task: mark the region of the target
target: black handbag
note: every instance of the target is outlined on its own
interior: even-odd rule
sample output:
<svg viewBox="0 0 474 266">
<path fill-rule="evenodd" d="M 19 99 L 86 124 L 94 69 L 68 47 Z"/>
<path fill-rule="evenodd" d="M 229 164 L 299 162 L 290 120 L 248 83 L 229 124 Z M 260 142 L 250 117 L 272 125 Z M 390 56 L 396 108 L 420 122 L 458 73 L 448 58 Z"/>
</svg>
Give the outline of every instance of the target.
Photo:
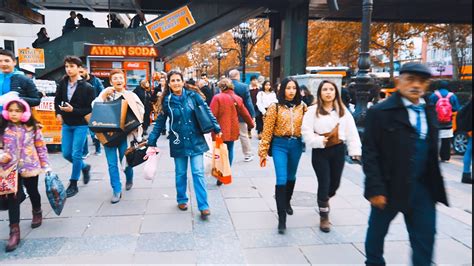
<svg viewBox="0 0 474 266">
<path fill-rule="evenodd" d="M 96 133 L 113 132 L 119 132 L 124 129 L 127 112 L 128 105 L 127 101 L 122 98 L 113 101 L 105 102 L 99 102 L 95 103 L 92 112 L 90 120 L 88 125 L 91 131 Z"/>
<path fill-rule="evenodd" d="M 203 134 L 211 133 L 214 129 L 214 125 L 209 114 L 209 107 L 206 105 L 199 105 L 195 99 L 193 97 L 194 107 L 195 105 L 194 112 L 194 113 L 200 129 Z"/>
<path fill-rule="evenodd" d="M 145 159 L 147 148 L 148 150 L 148 146 L 146 141 L 139 143 L 136 141 L 132 141 L 132 146 L 126 150 L 125 155 L 127 162 L 128 166 L 133 167 L 135 167 L 145 162 L 147 160 Z"/>
</svg>

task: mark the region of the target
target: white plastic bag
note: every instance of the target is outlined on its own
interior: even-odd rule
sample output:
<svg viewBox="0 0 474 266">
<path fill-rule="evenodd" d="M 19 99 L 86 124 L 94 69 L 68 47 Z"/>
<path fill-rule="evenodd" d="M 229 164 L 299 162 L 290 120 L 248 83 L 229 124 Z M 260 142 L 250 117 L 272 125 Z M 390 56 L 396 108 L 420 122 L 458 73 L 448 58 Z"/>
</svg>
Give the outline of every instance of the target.
<svg viewBox="0 0 474 266">
<path fill-rule="evenodd" d="M 153 180 L 156 174 L 158 167 L 158 154 L 152 154 L 154 155 L 150 155 L 147 160 L 144 164 L 144 171 L 145 179 L 148 180 Z"/>
<path fill-rule="evenodd" d="M 213 151 L 213 146 L 212 137 L 210 133 L 204 135 L 207 144 L 210 150 L 203 154 L 204 158 L 204 164 L 205 176 L 210 176 L 212 175 L 212 171 Z"/>
</svg>

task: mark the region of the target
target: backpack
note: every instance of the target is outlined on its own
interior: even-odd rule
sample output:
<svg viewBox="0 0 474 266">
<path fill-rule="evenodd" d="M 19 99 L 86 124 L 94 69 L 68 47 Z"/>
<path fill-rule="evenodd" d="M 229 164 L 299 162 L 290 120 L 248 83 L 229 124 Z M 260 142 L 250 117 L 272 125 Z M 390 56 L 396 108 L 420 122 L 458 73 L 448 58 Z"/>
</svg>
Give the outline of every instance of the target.
<svg viewBox="0 0 474 266">
<path fill-rule="evenodd" d="M 436 104 L 436 110 L 438 117 L 438 121 L 441 123 L 451 123 L 453 118 L 453 108 L 450 100 L 453 95 L 453 93 L 449 93 L 446 97 L 443 97 L 439 91 L 434 92 L 438 98 L 438 100 Z"/>
</svg>

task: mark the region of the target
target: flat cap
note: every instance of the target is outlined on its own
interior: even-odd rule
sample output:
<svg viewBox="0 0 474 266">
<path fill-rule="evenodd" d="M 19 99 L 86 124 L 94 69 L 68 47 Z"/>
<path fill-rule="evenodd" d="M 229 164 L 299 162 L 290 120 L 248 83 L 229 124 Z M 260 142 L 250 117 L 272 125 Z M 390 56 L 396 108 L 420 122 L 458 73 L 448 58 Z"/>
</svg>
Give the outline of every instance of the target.
<svg viewBox="0 0 474 266">
<path fill-rule="evenodd" d="M 400 70 L 400 74 L 408 73 L 417 74 L 424 76 L 430 77 L 432 76 L 431 69 L 427 66 L 423 64 L 419 63 L 411 62 L 403 65 Z"/>
</svg>

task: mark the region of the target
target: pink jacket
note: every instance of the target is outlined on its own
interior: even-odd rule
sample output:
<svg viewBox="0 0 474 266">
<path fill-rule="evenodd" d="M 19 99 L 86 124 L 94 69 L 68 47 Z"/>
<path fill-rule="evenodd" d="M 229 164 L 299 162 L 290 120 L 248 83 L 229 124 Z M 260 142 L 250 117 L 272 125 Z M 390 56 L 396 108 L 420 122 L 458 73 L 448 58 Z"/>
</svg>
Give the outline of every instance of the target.
<svg viewBox="0 0 474 266">
<path fill-rule="evenodd" d="M 8 169 L 15 164 L 18 164 L 19 176 L 26 178 L 37 176 L 42 173 L 45 169 L 49 168 L 48 155 L 46 145 L 39 127 L 36 131 L 23 125 L 16 125 L 9 123 L 5 130 L 2 140 L 3 140 L 3 149 L 8 157 L 7 163 L 0 163 L 0 165 L 4 170 Z"/>
</svg>

